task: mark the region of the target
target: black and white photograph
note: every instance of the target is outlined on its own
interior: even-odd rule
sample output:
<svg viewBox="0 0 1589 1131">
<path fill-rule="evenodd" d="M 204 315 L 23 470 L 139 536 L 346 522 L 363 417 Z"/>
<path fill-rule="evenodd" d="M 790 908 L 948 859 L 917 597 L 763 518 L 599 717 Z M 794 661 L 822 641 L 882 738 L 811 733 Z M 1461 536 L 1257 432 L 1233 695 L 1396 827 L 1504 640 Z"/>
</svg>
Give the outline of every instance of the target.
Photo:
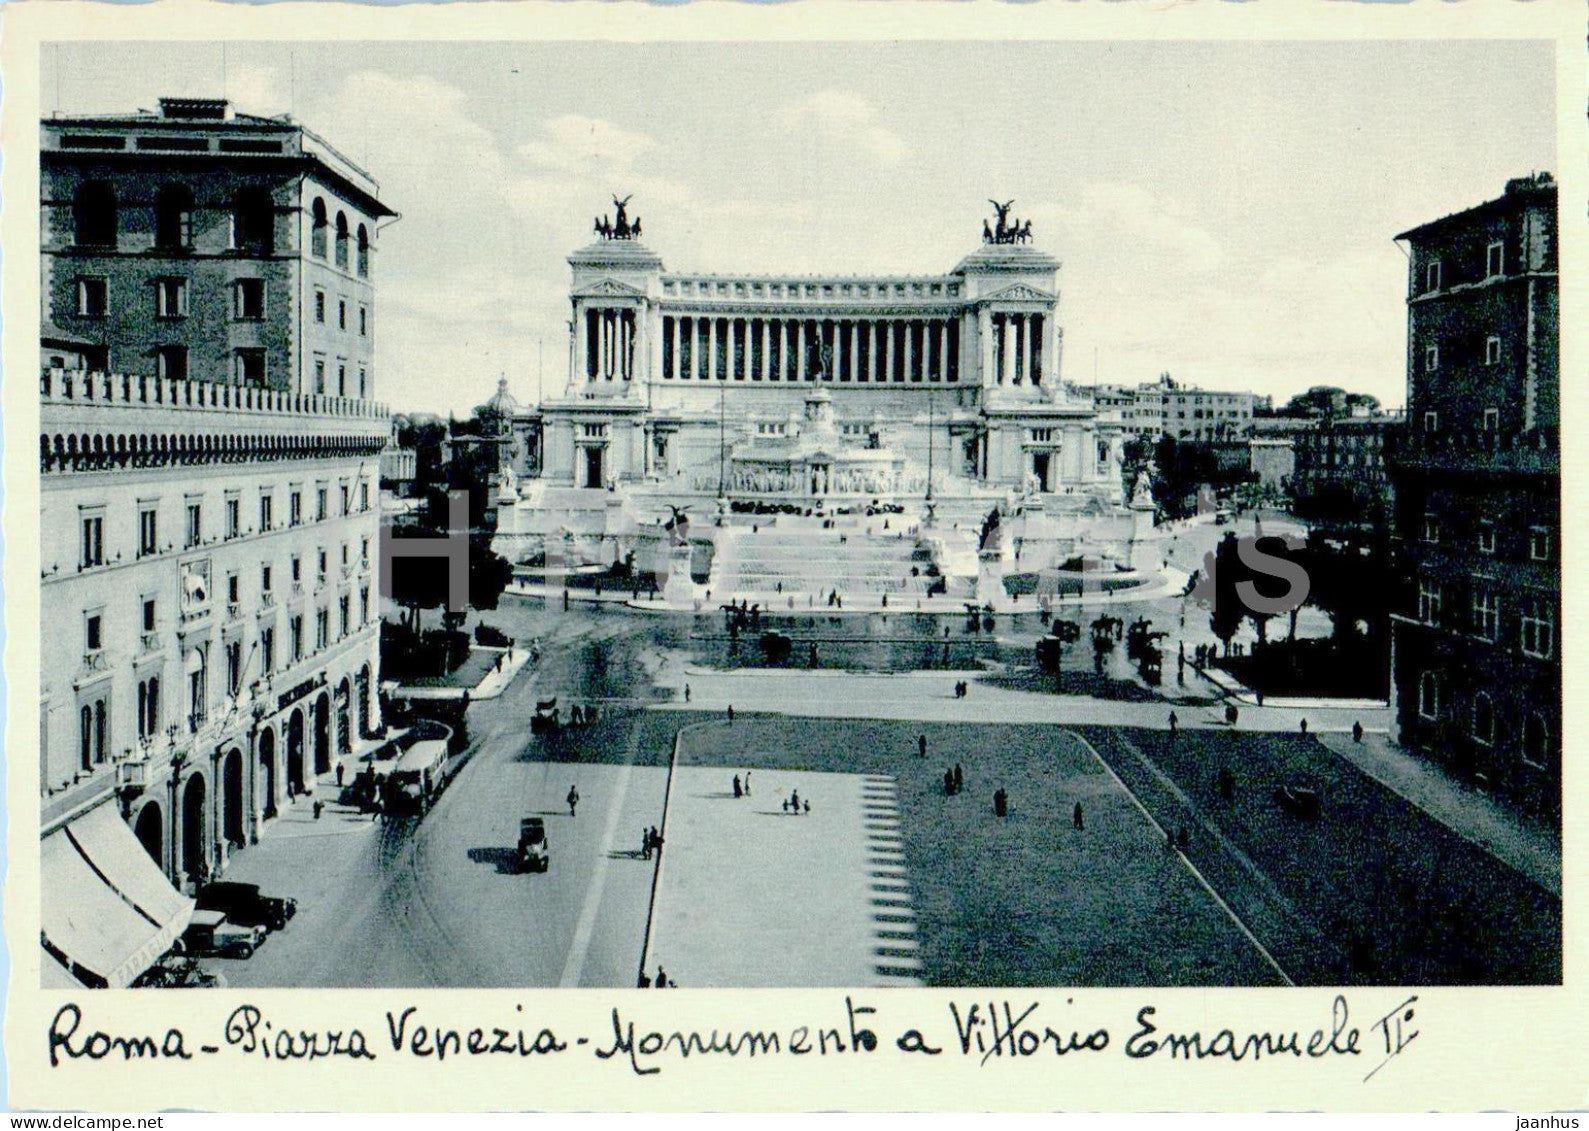
<svg viewBox="0 0 1589 1131">
<path fill-rule="evenodd" d="M 39 145 L 39 768 L 42 976 L 45 987 L 445 988 L 1553 986 L 1562 982 L 1562 612 L 1555 54 L 1549 42 L 752 43 L 60 42 L 41 49 Z"/>
</svg>

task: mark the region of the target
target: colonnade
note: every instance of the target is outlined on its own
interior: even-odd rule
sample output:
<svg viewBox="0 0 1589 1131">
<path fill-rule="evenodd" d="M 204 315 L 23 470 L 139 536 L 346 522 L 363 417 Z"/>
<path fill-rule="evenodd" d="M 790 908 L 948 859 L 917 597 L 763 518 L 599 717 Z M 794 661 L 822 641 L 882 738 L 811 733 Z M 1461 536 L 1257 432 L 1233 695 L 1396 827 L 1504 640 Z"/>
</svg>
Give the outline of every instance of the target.
<svg viewBox="0 0 1589 1131">
<path fill-rule="evenodd" d="M 664 315 L 662 378 L 668 380 L 830 381 L 868 383 L 952 383 L 960 378 L 960 321 L 956 318 L 836 318 L 818 319 L 741 316 L 728 317 Z"/>
<path fill-rule="evenodd" d="M 585 310 L 585 375 L 588 380 L 630 380 L 636 375 L 636 355 L 644 356 L 637 347 L 639 339 L 636 311 L 629 309 L 608 308 Z"/>
</svg>

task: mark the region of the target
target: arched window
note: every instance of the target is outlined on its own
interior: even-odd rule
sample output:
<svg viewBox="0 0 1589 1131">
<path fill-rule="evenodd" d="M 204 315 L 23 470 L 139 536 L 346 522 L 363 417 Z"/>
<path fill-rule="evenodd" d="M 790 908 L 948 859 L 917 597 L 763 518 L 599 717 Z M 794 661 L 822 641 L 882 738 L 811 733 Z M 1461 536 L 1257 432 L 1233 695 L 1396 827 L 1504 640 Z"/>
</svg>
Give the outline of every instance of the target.
<svg viewBox="0 0 1589 1131">
<path fill-rule="evenodd" d="M 91 707 L 86 704 L 81 708 L 80 723 L 80 759 L 81 769 L 85 771 L 90 770 L 92 766 L 93 713 Z"/>
<path fill-rule="evenodd" d="M 368 277 L 369 271 L 369 255 L 370 247 L 367 228 L 362 222 L 357 229 L 357 254 L 356 269 L 359 277 Z"/>
<path fill-rule="evenodd" d="M 258 187 L 239 189 L 233 201 L 232 228 L 234 249 L 253 254 L 269 254 L 274 251 L 274 205 L 268 190 Z M 323 222 L 323 207 L 318 214 Z"/>
<path fill-rule="evenodd" d="M 1475 696 L 1472 712 L 1472 732 L 1475 742 L 1485 746 L 1493 745 L 1495 733 L 1495 723 L 1493 705 L 1489 695 L 1481 692 Z"/>
<path fill-rule="evenodd" d="M 337 267 L 347 268 L 349 264 L 349 227 L 347 218 L 345 213 L 339 211 L 336 220 L 336 238 L 335 263 Z"/>
<path fill-rule="evenodd" d="M 1552 749 L 1551 729 L 1548 721 L 1542 713 L 1532 712 L 1525 718 L 1523 730 L 1523 758 L 1529 764 L 1538 767 L 1545 767 L 1550 760 Z"/>
<path fill-rule="evenodd" d="M 169 250 L 190 248 L 192 243 L 192 220 L 193 200 L 191 192 L 183 185 L 167 185 L 160 189 L 156 199 L 155 241 L 158 248 Z"/>
<path fill-rule="evenodd" d="M 1433 720 L 1439 718 L 1439 680 L 1434 672 L 1427 672 L 1419 679 L 1418 712 L 1423 719 Z"/>
<path fill-rule="evenodd" d="M 311 253 L 316 257 L 323 259 L 327 256 L 328 225 L 328 219 L 326 207 L 322 199 L 316 198 L 312 207 Z"/>
<path fill-rule="evenodd" d="M 77 189 L 73 204 L 74 240 L 77 245 L 115 247 L 117 240 L 118 228 L 117 203 L 114 191 L 106 181 L 86 182 Z"/>
</svg>

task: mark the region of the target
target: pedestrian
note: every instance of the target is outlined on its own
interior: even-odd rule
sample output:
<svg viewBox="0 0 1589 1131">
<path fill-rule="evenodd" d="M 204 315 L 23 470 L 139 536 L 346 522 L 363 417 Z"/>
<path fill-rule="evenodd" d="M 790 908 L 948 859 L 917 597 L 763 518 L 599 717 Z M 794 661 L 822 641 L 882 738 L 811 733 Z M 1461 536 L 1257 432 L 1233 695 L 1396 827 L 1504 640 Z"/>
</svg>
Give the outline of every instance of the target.
<svg viewBox="0 0 1589 1131">
<path fill-rule="evenodd" d="M 994 798 L 994 810 L 997 817 L 1003 818 L 1007 815 L 1008 809 L 1008 799 L 1006 791 L 1001 787 L 995 791 Z"/>
<path fill-rule="evenodd" d="M 791 809 L 797 816 L 801 810 L 801 804 L 797 789 L 793 790 L 791 797 Z"/>
<path fill-rule="evenodd" d="M 339 788 L 343 787 L 346 765 L 339 761 L 336 767 L 336 782 Z"/>
<path fill-rule="evenodd" d="M 1261 708 L 1264 702 L 1264 692 L 1260 689 L 1255 691 L 1256 705 Z"/>
<path fill-rule="evenodd" d="M 659 857 L 664 844 L 664 839 L 658 828 L 653 826 L 651 830 L 651 838 L 654 849 Z"/>
<path fill-rule="evenodd" d="M 742 798 L 742 786 L 740 777 L 736 774 L 733 778 L 733 795 L 736 800 Z"/>
<path fill-rule="evenodd" d="M 663 968 L 659 966 L 655 982 L 655 988 L 667 988 L 668 984 L 668 979 Z"/>
<path fill-rule="evenodd" d="M 684 686 L 684 696 L 686 703 L 691 702 L 692 696 L 690 685 L 687 682 Z"/>
<path fill-rule="evenodd" d="M 803 802 L 803 811 L 805 814 L 809 814 L 811 810 L 809 799 Z"/>
<path fill-rule="evenodd" d="M 748 797 L 751 793 L 751 772 L 747 771 L 745 775 L 744 782 L 745 795 Z"/>
<path fill-rule="evenodd" d="M 647 860 L 651 859 L 652 853 L 652 843 L 649 829 L 642 826 L 642 852 L 643 858 Z"/>
<path fill-rule="evenodd" d="M 789 810 L 789 803 L 788 799 L 784 799 L 782 803 L 782 807 L 785 814 L 787 814 Z"/>
<path fill-rule="evenodd" d="M 925 734 L 918 735 L 918 757 L 925 758 L 927 751 L 927 740 Z"/>
<path fill-rule="evenodd" d="M 730 725 L 732 725 L 734 718 L 734 710 L 731 703 L 727 707 L 727 720 Z"/>
<path fill-rule="evenodd" d="M 960 792 L 963 787 L 963 768 L 958 762 L 953 768 L 954 782 L 954 788 L 956 793 Z"/>
<path fill-rule="evenodd" d="M 1306 736 L 1308 732 L 1308 724 L 1306 719 L 1304 716 L 1300 721 L 1300 731 L 1301 735 Z"/>
<path fill-rule="evenodd" d="M 323 810 L 323 803 L 317 799 L 313 805 L 313 816 L 315 820 L 319 820 L 321 818 Z"/>
<path fill-rule="evenodd" d="M 570 605 L 570 596 L 568 588 L 565 586 L 562 592 L 562 599 L 563 611 L 569 611 Z"/>
<path fill-rule="evenodd" d="M 1360 721 L 1354 721 L 1352 729 L 1353 739 L 1355 743 L 1361 743 L 1364 731 Z"/>
<path fill-rule="evenodd" d="M 944 776 L 944 788 L 946 796 L 952 796 L 955 791 L 955 786 L 953 773 L 952 769 L 946 769 Z"/>
<path fill-rule="evenodd" d="M 577 785 L 572 785 L 567 796 L 567 802 L 569 806 L 571 818 L 576 815 L 576 809 L 579 799 L 579 794 L 577 790 Z"/>
<path fill-rule="evenodd" d="M 1079 831 L 1084 829 L 1084 815 L 1082 803 L 1078 801 L 1075 804 L 1073 811 L 1073 827 Z"/>
<path fill-rule="evenodd" d="M 652 984 L 651 977 L 642 971 L 638 974 L 638 988 L 651 988 Z"/>
<path fill-rule="evenodd" d="M 1178 725 L 1178 717 L 1175 711 L 1171 710 L 1169 717 L 1169 729 L 1172 734 L 1176 733 Z"/>
</svg>

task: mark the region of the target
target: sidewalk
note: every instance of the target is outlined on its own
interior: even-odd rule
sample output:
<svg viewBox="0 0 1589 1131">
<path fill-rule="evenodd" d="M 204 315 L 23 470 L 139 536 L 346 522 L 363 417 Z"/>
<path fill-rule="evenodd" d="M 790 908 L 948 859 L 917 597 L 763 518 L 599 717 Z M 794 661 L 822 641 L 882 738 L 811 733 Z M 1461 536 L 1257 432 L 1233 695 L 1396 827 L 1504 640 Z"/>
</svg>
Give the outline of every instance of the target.
<svg viewBox="0 0 1589 1131">
<path fill-rule="evenodd" d="M 1385 710 L 1389 707 L 1388 700 L 1279 697 L 1265 696 L 1262 706 L 1278 708 L 1334 708 L 1363 711 Z M 1198 667 L 1189 663 L 1188 667 L 1219 688 L 1227 697 L 1245 705 L 1258 705 L 1256 693 L 1227 672 L 1212 666 Z"/>
<path fill-rule="evenodd" d="M 1562 894 L 1561 843 L 1552 830 L 1520 815 L 1486 793 L 1451 777 L 1439 765 L 1394 746 L 1385 735 L 1368 734 L 1360 744 L 1343 735 L 1320 735 L 1320 742 L 1377 782 L 1396 793 L 1450 829 L 1558 897 Z"/>
<path fill-rule="evenodd" d="M 440 700 L 461 699 L 467 693 L 471 703 L 490 699 L 500 696 L 531 658 L 532 650 L 528 647 L 518 645 L 505 649 L 473 645 L 470 656 L 486 655 L 502 659 L 500 668 L 494 658 L 478 682 L 471 687 L 408 685 L 398 686 L 393 693 L 396 697 L 414 700 Z"/>
</svg>

